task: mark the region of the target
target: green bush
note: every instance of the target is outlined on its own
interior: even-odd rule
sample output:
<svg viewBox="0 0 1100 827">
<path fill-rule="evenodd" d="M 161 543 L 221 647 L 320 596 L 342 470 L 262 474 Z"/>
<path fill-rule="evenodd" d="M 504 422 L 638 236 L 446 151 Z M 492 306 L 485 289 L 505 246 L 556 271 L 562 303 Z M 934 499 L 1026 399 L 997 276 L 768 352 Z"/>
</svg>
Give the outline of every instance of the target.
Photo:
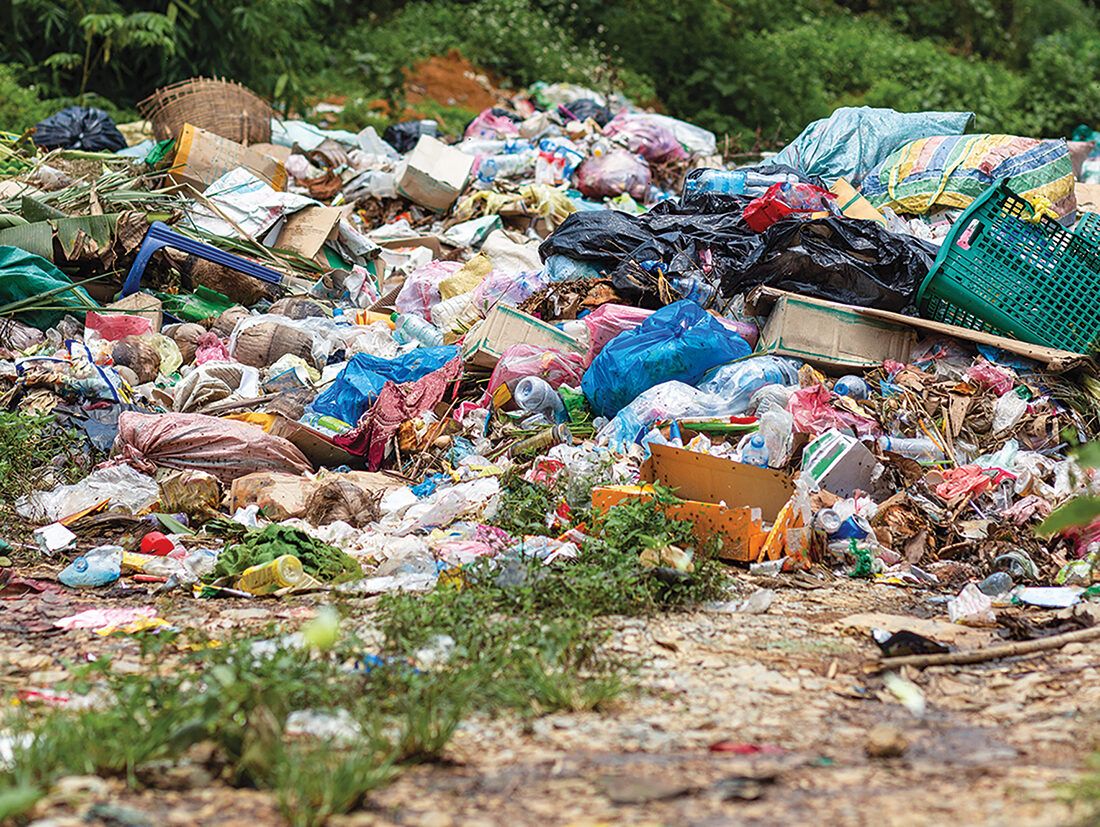
<svg viewBox="0 0 1100 827">
<path fill-rule="evenodd" d="M 36 89 L 24 84 L 21 79 L 20 67 L 7 64 L 0 64 L 0 131 L 20 133 L 52 113 L 47 104 L 40 100 Z"/>
</svg>

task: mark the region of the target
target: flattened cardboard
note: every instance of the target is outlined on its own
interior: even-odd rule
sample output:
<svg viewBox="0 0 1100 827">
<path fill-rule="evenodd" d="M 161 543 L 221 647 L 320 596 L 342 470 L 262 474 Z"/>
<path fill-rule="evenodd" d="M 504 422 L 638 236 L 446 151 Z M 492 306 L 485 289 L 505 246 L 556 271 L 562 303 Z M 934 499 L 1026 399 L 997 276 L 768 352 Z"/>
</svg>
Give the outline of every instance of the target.
<svg viewBox="0 0 1100 827">
<path fill-rule="evenodd" d="M 1032 344 L 984 332 L 886 311 L 850 306 L 819 299 L 804 297 L 761 285 L 752 291 L 746 299 L 746 310 L 754 315 L 767 315 L 784 298 L 797 298 L 801 304 L 830 308 L 841 308 L 854 315 L 846 318 L 844 336 L 864 322 L 885 322 L 915 331 L 953 337 L 962 340 L 994 347 L 1037 361 L 1055 373 L 1095 364 L 1085 355 Z M 846 367 L 836 363 L 831 364 L 826 360 L 817 363 L 827 367 Z M 909 362 L 912 349 L 896 361 Z M 833 334 L 827 333 L 828 338 L 832 338 Z"/>
<path fill-rule="evenodd" d="M 320 251 L 325 242 L 333 233 L 341 216 L 340 208 L 311 205 L 288 215 L 276 242 L 276 247 L 294 251 L 309 259 L 313 259 Z"/>
<path fill-rule="evenodd" d="M 176 143 L 176 149 L 171 168 L 167 172 L 169 180 L 176 184 L 189 184 L 201 192 L 211 183 L 232 169 L 243 167 L 277 190 L 286 190 L 287 174 L 284 164 L 258 151 L 186 123 Z"/>
<path fill-rule="evenodd" d="M 452 206 L 466 185 L 475 160 L 474 156 L 455 149 L 428 135 L 421 135 L 415 147 L 408 157 L 405 169 L 396 183 L 396 189 L 402 195 L 420 205 L 437 212 L 444 212 Z"/>
<path fill-rule="evenodd" d="M 159 333 L 162 326 L 162 303 L 157 297 L 139 291 L 105 306 L 105 310 L 122 311 L 129 315 L 145 317 L 151 321 L 153 332 Z"/>
</svg>

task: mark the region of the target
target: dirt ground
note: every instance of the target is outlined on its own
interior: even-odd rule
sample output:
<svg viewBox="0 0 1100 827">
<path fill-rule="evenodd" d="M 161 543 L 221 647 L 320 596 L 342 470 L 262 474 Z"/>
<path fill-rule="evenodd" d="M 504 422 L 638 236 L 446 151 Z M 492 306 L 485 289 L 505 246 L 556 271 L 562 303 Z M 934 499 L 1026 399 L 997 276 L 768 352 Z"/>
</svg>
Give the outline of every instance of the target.
<svg viewBox="0 0 1100 827">
<path fill-rule="evenodd" d="M 766 614 L 741 614 L 723 605 L 650 619 L 610 618 L 611 648 L 637 662 L 637 690 L 606 711 L 551 715 L 526 723 L 512 718 L 468 720 L 461 726 L 442 763 L 411 768 L 389 786 L 372 793 L 364 809 L 331 820 L 332 825 L 571 825 L 867 825 L 1057 825 L 1084 823 L 1085 811 L 1068 803 L 1066 786 L 1078 778 L 1098 740 L 1097 684 L 1100 644 L 1072 644 L 1059 651 L 983 664 L 906 671 L 925 699 L 924 713 L 913 714 L 884 683 L 860 667 L 876 653 L 867 628 L 890 623 L 889 614 L 928 624 L 943 639 L 963 649 L 995 642 L 995 632 L 947 625 L 943 606 L 930 592 L 838 579 L 813 589 L 742 574 L 738 584 L 745 595 L 765 585 L 777 592 Z M 192 789 L 127 791 L 115 780 L 68 778 L 37 809 L 38 827 L 70 825 L 232 825 L 281 823 L 271 796 L 205 784 Z M 109 601 L 81 596 L 34 612 L 11 600 L 0 627 L 0 679 L 8 689 L 48 686 L 66 674 L 61 659 L 109 652 L 117 669 L 137 666 L 137 644 L 123 636 L 101 637 L 89 632 L 17 631 L 21 619 L 56 616 Z M 279 602 L 163 600 L 160 615 L 180 626 L 203 626 L 208 632 L 310 618 L 324 599 L 313 596 Z M 1035 622 L 1054 617 L 1054 611 L 1008 609 Z M 890 758 L 867 755 L 870 741 L 885 742 Z"/>
</svg>

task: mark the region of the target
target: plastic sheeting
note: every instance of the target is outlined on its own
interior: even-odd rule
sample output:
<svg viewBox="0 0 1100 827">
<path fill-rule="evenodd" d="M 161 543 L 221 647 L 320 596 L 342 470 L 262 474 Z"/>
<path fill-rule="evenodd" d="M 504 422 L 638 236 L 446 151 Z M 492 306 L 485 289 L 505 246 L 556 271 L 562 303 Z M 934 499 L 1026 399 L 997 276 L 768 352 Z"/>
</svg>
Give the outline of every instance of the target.
<svg viewBox="0 0 1100 827">
<path fill-rule="evenodd" d="M 458 355 L 459 349 L 453 346 L 420 348 L 393 359 L 386 359 L 363 353 L 354 356 L 337 377 L 334 383 L 312 403 L 312 408 L 316 413 L 333 416 L 354 426 L 380 393 L 387 380 L 397 383 L 412 382 L 443 367 Z"/>
<path fill-rule="evenodd" d="M 646 389 L 673 379 L 694 385 L 712 367 L 747 356 L 751 350 L 742 338 L 725 327 L 713 316 L 691 301 L 680 301 L 658 310 L 635 328 L 619 335 L 606 345 L 584 374 L 582 388 L 596 414 L 612 416 Z"/>
<path fill-rule="evenodd" d="M 311 465 L 297 447 L 285 439 L 267 434 L 259 428 L 245 423 L 199 414 L 170 413 L 150 414 L 126 411 L 119 416 L 119 432 L 115 442 L 113 462 L 129 464 L 150 474 L 159 466 L 173 469 L 206 471 L 225 485 L 240 476 L 261 471 L 283 471 L 297 475 L 312 471 Z"/>
<path fill-rule="evenodd" d="M 40 305 L 62 305 L 71 306 L 75 312 L 99 308 L 82 287 L 73 287 L 69 277 L 47 260 L 14 246 L 0 246 L 0 305 L 38 296 Z M 45 329 L 61 320 L 64 315 L 63 311 L 45 310 L 29 310 L 14 314 L 18 319 L 37 328 Z M 71 288 L 57 293 L 67 286 Z"/>
<path fill-rule="evenodd" d="M 834 111 L 830 117 L 812 122 L 769 163 L 789 166 L 808 176 L 822 179 L 829 186 L 839 177 L 844 177 L 857 186 L 872 168 L 898 147 L 909 141 L 936 135 L 958 135 L 965 131 L 975 117 L 970 112 L 936 112 L 900 113 L 890 108 L 842 107 Z"/>
</svg>

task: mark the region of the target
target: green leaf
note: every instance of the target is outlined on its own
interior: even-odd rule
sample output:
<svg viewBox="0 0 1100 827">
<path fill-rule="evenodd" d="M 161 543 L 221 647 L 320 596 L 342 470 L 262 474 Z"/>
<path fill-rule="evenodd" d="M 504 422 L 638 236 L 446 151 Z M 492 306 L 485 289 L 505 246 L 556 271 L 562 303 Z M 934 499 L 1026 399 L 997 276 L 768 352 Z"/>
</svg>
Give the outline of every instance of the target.
<svg viewBox="0 0 1100 827">
<path fill-rule="evenodd" d="M 43 791 L 38 788 L 27 785 L 20 785 L 0 791 L 0 821 L 5 821 L 23 813 L 32 807 L 43 795 Z"/>
<path fill-rule="evenodd" d="M 1042 537 L 1047 538 L 1062 532 L 1069 528 L 1088 525 L 1100 516 L 1100 497 L 1080 497 L 1069 501 L 1053 511 L 1049 517 L 1037 528 L 1037 534 Z"/>
<path fill-rule="evenodd" d="M 1100 467 L 1100 442 L 1090 442 L 1078 446 L 1074 451 L 1074 456 L 1078 464 L 1085 468 L 1096 468 Z"/>
</svg>

